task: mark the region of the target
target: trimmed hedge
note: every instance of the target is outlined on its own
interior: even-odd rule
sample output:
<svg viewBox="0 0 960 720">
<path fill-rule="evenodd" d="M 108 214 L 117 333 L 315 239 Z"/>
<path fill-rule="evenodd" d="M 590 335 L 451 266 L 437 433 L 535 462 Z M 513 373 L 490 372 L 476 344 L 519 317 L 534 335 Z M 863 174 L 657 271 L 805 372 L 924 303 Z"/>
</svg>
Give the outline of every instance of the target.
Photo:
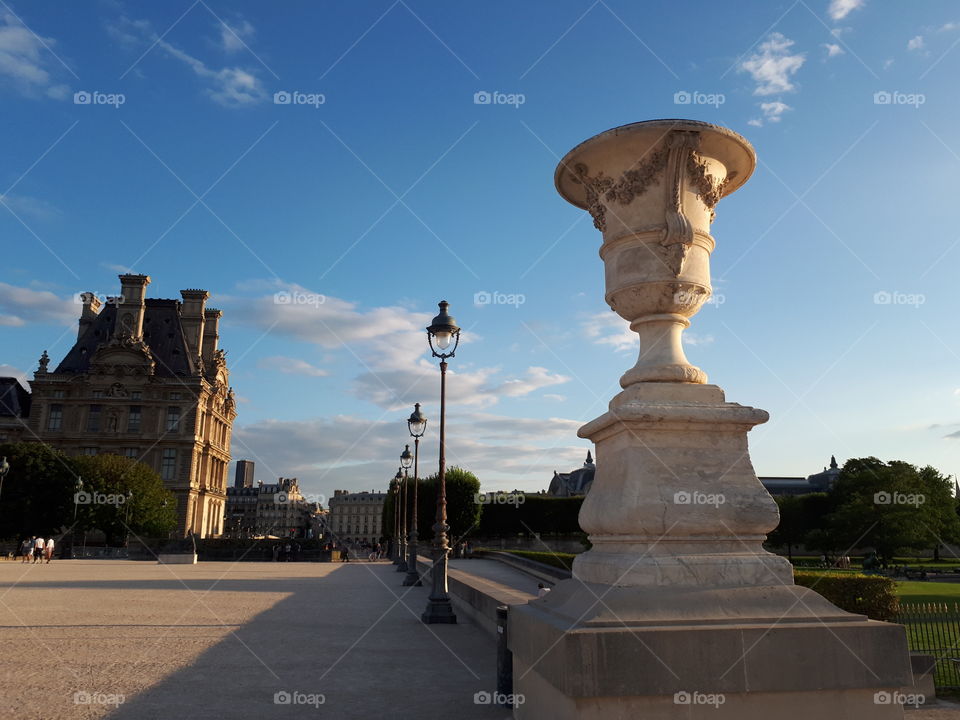
<svg viewBox="0 0 960 720">
<path fill-rule="evenodd" d="M 520 504 L 498 503 L 494 502 L 483 505 L 479 526 L 475 534 L 480 537 L 505 537 L 537 533 L 544 534 L 571 534 L 582 533 L 578 520 L 579 513 L 584 497 L 561 498 L 535 494 L 526 494 Z"/>
<path fill-rule="evenodd" d="M 893 621 L 899 609 L 899 599 L 895 592 L 896 586 L 893 580 L 886 577 L 857 574 L 843 574 L 794 571 L 795 584 L 812 589 L 840 608 L 849 612 L 865 615 L 872 619 L 884 621 Z"/>
<path fill-rule="evenodd" d="M 477 548 L 477 550 L 485 550 L 493 552 L 500 552 L 507 553 L 555 567 L 568 570 L 572 570 L 572 564 L 576 554 L 566 553 L 560 553 L 514 550 L 503 550 L 495 548 Z"/>
</svg>

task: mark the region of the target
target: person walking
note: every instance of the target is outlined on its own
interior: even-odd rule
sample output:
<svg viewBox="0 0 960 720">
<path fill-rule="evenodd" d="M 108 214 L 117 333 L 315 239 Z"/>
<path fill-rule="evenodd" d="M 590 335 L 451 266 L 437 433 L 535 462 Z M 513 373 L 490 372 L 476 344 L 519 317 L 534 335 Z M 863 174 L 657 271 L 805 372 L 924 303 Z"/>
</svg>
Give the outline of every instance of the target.
<svg viewBox="0 0 960 720">
<path fill-rule="evenodd" d="M 34 542 L 34 546 L 33 561 L 34 564 L 41 562 L 44 548 L 44 539 L 41 537 L 37 537 Z"/>
<path fill-rule="evenodd" d="M 25 538 L 21 546 L 22 563 L 28 562 L 32 556 L 33 552 L 33 544 L 35 539 L 33 536 L 29 538 Z"/>
<path fill-rule="evenodd" d="M 54 550 L 55 544 L 54 539 L 51 537 L 46 540 L 44 547 L 44 555 L 46 564 L 49 564 L 52 558 Z"/>
</svg>

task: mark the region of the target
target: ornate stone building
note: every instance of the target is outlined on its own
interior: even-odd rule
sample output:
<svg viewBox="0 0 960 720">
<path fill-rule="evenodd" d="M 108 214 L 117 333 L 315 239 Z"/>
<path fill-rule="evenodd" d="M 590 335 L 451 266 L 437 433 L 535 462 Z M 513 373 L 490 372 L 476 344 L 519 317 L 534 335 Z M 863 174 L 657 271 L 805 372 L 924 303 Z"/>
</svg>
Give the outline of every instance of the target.
<svg viewBox="0 0 960 720">
<path fill-rule="evenodd" d="M 315 506 L 307 502 L 300 491 L 297 478 L 279 478 L 277 483 L 267 484 L 259 482 L 257 486 L 236 485 L 226 489 L 227 502 L 225 531 L 232 535 L 270 535 L 282 537 L 305 537 L 311 526 L 311 516 Z"/>
<path fill-rule="evenodd" d="M 232 426 L 237 413 L 223 349 L 218 349 L 220 310 L 204 307 L 210 294 L 204 290 L 182 290 L 182 300 L 145 298 L 149 275 L 120 274 L 121 295 L 102 304 L 93 293 L 84 293 L 77 342 L 54 370 L 48 370 L 49 358 L 44 352 L 33 381 L 28 435 L 71 454 L 116 453 L 139 460 L 153 467 L 177 498 L 180 534 L 190 531 L 202 538 L 222 533 Z"/>
<path fill-rule="evenodd" d="M 382 516 L 386 493 L 382 492 L 365 492 L 351 493 L 345 490 L 335 490 L 334 495 L 329 502 L 329 515 L 327 522 L 330 539 L 339 542 L 363 542 L 375 543 L 382 538 Z"/>
</svg>

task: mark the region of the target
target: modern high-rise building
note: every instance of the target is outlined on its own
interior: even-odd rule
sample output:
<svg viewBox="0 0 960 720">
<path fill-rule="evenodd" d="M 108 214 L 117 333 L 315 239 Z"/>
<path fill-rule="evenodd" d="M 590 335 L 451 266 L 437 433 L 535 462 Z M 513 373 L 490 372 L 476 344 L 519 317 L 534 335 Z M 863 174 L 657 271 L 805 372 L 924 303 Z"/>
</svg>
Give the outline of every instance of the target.
<svg viewBox="0 0 960 720">
<path fill-rule="evenodd" d="M 70 454 L 116 453 L 150 464 L 177 498 L 180 533 L 204 537 L 222 534 L 231 434 L 236 411 L 224 350 L 218 348 L 220 310 L 205 307 L 209 292 L 195 289 L 181 291 L 182 300 L 145 298 L 149 275 L 120 274 L 121 294 L 102 303 L 93 293 L 83 293 L 77 342 L 54 370 L 48 370 L 49 358 L 45 351 L 33 379 L 27 435 Z"/>
<path fill-rule="evenodd" d="M 247 460 L 238 460 L 236 464 L 235 475 L 235 488 L 249 488 L 253 486 L 254 478 L 254 462 Z"/>
</svg>

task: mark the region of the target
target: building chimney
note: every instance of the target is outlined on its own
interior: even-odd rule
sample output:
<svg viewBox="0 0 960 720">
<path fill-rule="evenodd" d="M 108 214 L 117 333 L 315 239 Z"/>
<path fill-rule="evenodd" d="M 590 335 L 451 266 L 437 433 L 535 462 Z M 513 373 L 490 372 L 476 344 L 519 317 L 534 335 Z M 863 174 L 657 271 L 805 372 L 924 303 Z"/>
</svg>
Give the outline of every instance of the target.
<svg viewBox="0 0 960 720">
<path fill-rule="evenodd" d="M 182 300 L 181 317 L 181 322 L 191 356 L 198 359 L 201 351 L 204 329 L 204 320 L 205 304 L 210 295 L 207 291 L 199 289 L 186 289 L 181 291 Z"/>
<path fill-rule="evenodd" d="M 82 302 L 82 310 L 78 330 L 78 340 L 80 340 L 97 318 L 102 304 L 100 300 L 95 293 L 89 292 L 80 293 L 80 298 Z"/>
<path fill-rule="evenodd" d="M 145 309 L 145 300 L 146 288 L 151 280 L 149 276 L 136 274 L 123 274 L 119 276 L 121 287 L 121 296 L 116 299 L 117 306 L 117 317 L 114 330 L 114 338 L 128 337 L 135 339 L 142 339 L 142 332 Z"/>
<path fill-rule="evenodd" d="M 202 359 L 206 362 L 212 362 L 215 353 L 218 347 L 218 342 L 219 338 L 218 329 L 219 321 L 223 314 L 221 310 L 213 308 L 204 309 L 204 322 L 202 338 Z"/>
</svg>

